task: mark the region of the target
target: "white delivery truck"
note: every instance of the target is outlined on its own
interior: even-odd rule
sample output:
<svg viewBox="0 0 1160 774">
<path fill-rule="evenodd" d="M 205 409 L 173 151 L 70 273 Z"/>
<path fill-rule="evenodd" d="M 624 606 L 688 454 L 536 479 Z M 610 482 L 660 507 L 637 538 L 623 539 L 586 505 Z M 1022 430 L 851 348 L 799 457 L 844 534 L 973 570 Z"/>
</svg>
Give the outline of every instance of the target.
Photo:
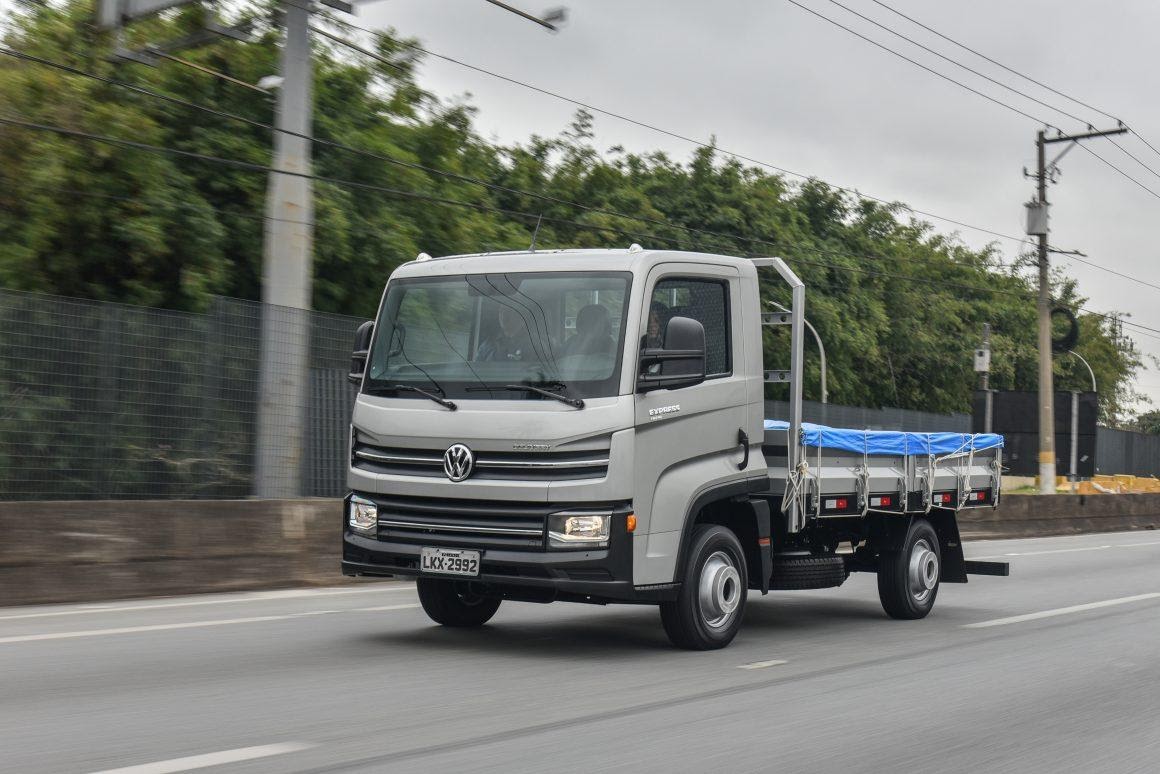
<svg viewBox="0 0 1160 774">
<path fill-rule="evenodd" d="M 749 591 L 837 587 L 853 572 L 876 572 L 882 606 L 891 617 L 915 620 L 930 612 L 941 582 L 966 582 L 968 573 L 1007 574 L 1005 563 L 965 562 L 955 518 L 961 508 L 995 507 L 1001 494 L 1001 436 L 845 430 L 802 423 L 803 284 L 780 258 L 749 259 L 696 253 L 652 251 L 634 245 L 627 250 L 562 250 L 419 258 L 396 269 L 386 287 L 377 317 L 357 333 L 351 378 L 360 386 L 352 415 L 342 566 L 346 575 L 416 577 L 420 601 L 431 619 L 448 626 L 480 626 L 490 619 L 503 600 L 657 604 L 671 642 L 692 650 L 724 647 L 740 629 Z M 788 384 L 791 412 L 780 421 L 765 417 L 765 384 Z M 792 300 L 787 312 L 762 307 L 760 280 L 785 283 Z M 777 352 L 779 327 L 785 370 L 765 368 L 763 352 Z"/>
</svg>

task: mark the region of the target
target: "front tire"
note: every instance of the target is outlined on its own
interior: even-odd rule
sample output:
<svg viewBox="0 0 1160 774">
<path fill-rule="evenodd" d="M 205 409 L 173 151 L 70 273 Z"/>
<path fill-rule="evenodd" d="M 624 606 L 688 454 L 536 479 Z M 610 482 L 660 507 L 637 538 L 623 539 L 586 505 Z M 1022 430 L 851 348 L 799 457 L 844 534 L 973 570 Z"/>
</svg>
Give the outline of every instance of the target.
<svg viewBox="0 0 1160 774">
<path fill-rule="evenodd" d="M 938 590 L 941 577 L 941 558 L 938 538 L 931 524 L 925 519 L 915 518 L 908 531 L 902 550 L 880 554 L 878 562 L 878 585 L 880 600 L 886 613 L 894 619 L 911 620 L 924 618 L 932 609 Z"/>
<path fill-rule="evenodd" d="M 747 594 L 747 571 L 744 552 L 735 534 L 727 528 L 717 525 L 700 525 L 694 531 L 677 599 L 660 605 L 662 623 L 671 642 L 678 647 L 691 650 L 707 650 L 723 648 L 731 642 L 741 626 Z"/>
<path fill-rule="evenodd" d="M 420 577 L 416 583 L 419 600 L 424 610 L 433 621 L 444 626 L 466 628 L 481 626 L 491 619 L 499 607 L 501 599 L 483 596 L 476 590 L 471 582 L 426 578 Z"/>
</svg>

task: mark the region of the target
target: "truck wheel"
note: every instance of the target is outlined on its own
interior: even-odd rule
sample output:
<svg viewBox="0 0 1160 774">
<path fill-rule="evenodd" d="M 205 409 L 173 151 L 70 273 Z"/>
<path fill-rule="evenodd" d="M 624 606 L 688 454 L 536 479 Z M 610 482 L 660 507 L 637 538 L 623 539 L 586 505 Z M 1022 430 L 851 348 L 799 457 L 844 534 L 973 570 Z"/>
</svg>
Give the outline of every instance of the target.
<svg viewBox="0 0 1160 774">
<path fill-rule="evenodd" d="M 671 642 L 677 647 L 693 650 L 721 649 L 731 642 L 741 625 L 747 593 L 747 573 L 744 552 L 740 543 L 732 531 L 719 525 L 700 525 L 694 532 L 677 600 L 660 604 L 662 624 Z"/>
<path fill-rule="evenodd" d="M 877 576 L 880 600 L 886 613 L 895 619 L 919 619 L 925 617 L 932 609 L 938 590 L 941 573 L 941 561 L 938 538 L 932 526 L 925 519 L 915 518 L 910 526 L 902 551 L 884 552 L 879 555 Z"/>
<path fill-rule="evenodd" d="M 419 578 L 416 583 L 419 600 L 424 610 L 432 620 L 444 626 L 457 627 L 478 627 L 490 620 L 500 605 L 501 599 L 483 596 L 473 589 L 470 582 L 423 578 Z"/>
</svg>

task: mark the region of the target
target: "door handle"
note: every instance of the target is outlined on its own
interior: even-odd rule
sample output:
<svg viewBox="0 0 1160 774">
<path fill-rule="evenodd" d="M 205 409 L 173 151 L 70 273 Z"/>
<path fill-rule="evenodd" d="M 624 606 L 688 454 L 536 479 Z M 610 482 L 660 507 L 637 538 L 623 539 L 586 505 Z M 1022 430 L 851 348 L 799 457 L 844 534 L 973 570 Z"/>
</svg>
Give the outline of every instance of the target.
<svg viewBox="0 0 1160 774">
<path fill-rule="evenodd" d="M 747 434 L 744 430 L 739 428 L 738 433 L 738 443 L 742 446 L 743 452 L 743 459 L 738 465 L 738 470 L 744 470 L 748 465 L 750 454 L 749 438 Z"/>
</svg>

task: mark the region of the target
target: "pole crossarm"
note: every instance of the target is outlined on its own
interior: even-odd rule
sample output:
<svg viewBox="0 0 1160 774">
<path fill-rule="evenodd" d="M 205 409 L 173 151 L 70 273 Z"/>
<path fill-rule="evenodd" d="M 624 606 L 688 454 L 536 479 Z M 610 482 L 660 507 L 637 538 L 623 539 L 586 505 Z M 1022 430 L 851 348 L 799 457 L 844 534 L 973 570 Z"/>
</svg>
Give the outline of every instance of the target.
<svg viewBox="0 0 1160 774">
<path fill-rule="evenodd" d="M 1118 135 L 1130 132 L 1127 127 L 1122 126 L 1115 129 L 1107 130 L 1095 130 L 1083 133 L 1070 135 L 1059 134 L 1051 137 L 1045 136 L 1043 141 L 1047 144 L 1063 142 L 1072 142 L 1087 139 Z"/>
</svg>

